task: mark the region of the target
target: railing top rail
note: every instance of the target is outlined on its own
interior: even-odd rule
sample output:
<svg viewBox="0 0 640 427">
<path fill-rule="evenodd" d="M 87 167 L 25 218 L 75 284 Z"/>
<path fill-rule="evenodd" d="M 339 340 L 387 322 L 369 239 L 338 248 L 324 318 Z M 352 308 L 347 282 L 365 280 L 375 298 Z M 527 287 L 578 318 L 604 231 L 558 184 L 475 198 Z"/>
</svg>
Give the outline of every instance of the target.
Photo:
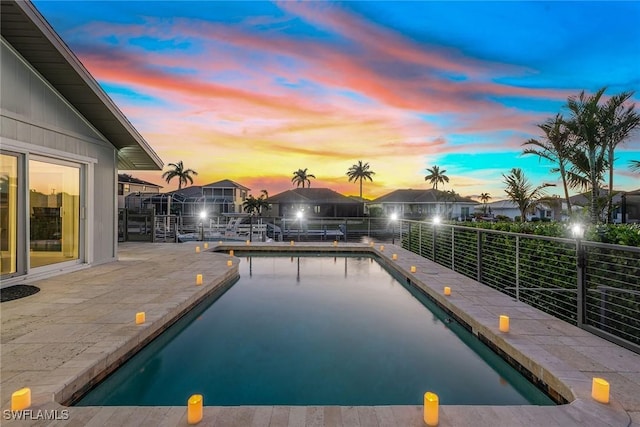
<svg viewBox="0 0 640 427">
<path fill-rule="evenodd" d="M 600 248 L 619 250 L 627 252 L 631 252 L 635 253 L 640 254 L 640 247 L 613 244 L 581 240 L 582 245 L 585 246 Z"/>
<path fill-rule="evenodd" d="M 575 244 L 576 240 L 575 239 L 546 236 L 531 234 L 510 232 L 506 231 L 489 229 L 480 227 L 472 227 L 441 223 L 436 226 L 442 229 L 446 227 L 468 231 L 489 233 L 494 234 L 499 234 L 511 236 L 551 241 L 570 244 Z M 402 219 L 401 221 L 422 224 L 433 225 L 432 222 Z"/>
</svg>

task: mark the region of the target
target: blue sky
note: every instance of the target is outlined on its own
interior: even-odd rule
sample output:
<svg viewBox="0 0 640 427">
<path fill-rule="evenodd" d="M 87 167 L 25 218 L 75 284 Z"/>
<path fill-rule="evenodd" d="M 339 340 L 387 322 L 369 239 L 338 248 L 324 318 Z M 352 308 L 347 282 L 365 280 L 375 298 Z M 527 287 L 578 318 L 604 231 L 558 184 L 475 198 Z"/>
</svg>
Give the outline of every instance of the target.
<svg viewBox="0 0 640 427">
<path fill-rule="evenodd" d="M 520 155 L 523 141 L 541 135 L 536 125 L 562 111 L 567 97 L 608 87 L 607 95 L 640 88 L 640 2 L 368 2 L 221 2 L 135 1 L 89 2 L 36 0 L 35 5 L 166 163 L 180 161 L 199 172 L 196 185 L 231 178 L 249 187 L 257 194 L 264 188 L 272 194 L 291 188 L 292 171 L 303 167 L 316 176 L 311 186 L 332 188 L 345 194 L 357 194 L 358 186 L 347 181 L 346 170 L 360 159 L 375 171 L 374 182 L 365 184 L 365 197 L 376 197 L 398 188 L 430 188 L 424 179 L 426 168 L 437 165 L 446 170 L 451 182 L 445 187 L 468 197 L 488 191 L 495 200 L 505 198 L 502 176 L 513 167 L 521 167 L 534 184 L 559 181 L 549 171 L 550 165 L 533 157 Z M 618 149 L 614 187 L 627 190 L 640 188 L 640 180 L 628 170 L 629 159 L 640 159 L 640 131 Z M 134 172 L 137 177 L 161 184 L 160 172 Z"/>
</svg>

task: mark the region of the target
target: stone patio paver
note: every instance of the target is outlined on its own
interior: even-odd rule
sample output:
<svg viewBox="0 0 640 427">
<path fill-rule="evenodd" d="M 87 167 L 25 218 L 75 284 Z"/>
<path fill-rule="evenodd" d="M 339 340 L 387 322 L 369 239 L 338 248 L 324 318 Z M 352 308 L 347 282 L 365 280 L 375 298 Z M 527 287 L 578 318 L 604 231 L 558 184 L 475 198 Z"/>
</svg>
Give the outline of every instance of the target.
<svg viewBox="0 0 640 427">
<path fill-rule="evenodd" d="M 63 420 L 14 421 L 3 420 L 3 425 L 64 426 L 107 425 L 130 426 L 186 426 L 186 407 L 66 407 L 61 405 L 104 376 L 105 372 L 120 364 L 126 356 L 159 333 L 178 317 L 223 284 L 237 277 L 237 257 L 233 267 L 226 266 L 228 254 L 205 251 L 195 254 L 195 244 L 165 244 L 127 243 L 120 246 L 119 261 L 32 282 L 42 291 L 26 298 L 1 305 L 0 400 L 3 409 L 9 408 L 11 392 L 26 386 L 32 387 L 34 412 L 40 409 L 68 411 L 69 419 Z M 468 324 L 473 330 L 548 384 L 571 403 L 554 407 L 524 406 L 441 406 L 440 426 L 617 426 L 640 425 L 640 355 L 570 325 L 397 246 L 385 244 L 385 251 L 362 244 L 300 243 L 292 247 L 287 243 L 253 243 L 250 250 L 281 251 L 366 251 L 375 253 L 383 263 L 411 281 L 437 303 Z M 386 426 L 422 426 L 422 407 L 409 405 L 368 407 L 269 406 L 205 407 L 202 425 L 231 426 L 284 426 L 301 427 L 336 426 L 353 427 Z M 612 402 L 608 405 L 599 404 L 589 397 L 592 376 L 602 376 L 611 383 Z M 506 334 L 498 332 L 498 314 L 508 314 L 511 318 L 511 331 Z M 136 311 L 146 311 L 147 323 L 137 326 L 133 321 Z M 243 243 L 224 243 L 219 249 L 248 249 Z M 195 286 L 196 273 L 204 274 L 204 286 Z M 452 296 L 445 297 L 442 291 L 444 286 L 452 287 Z M 417 266 L 416 274 L 409 273 L 411 264 Z M 391 260 L 391 253 L 398 253 L 398 261 Z"/>
</svg>

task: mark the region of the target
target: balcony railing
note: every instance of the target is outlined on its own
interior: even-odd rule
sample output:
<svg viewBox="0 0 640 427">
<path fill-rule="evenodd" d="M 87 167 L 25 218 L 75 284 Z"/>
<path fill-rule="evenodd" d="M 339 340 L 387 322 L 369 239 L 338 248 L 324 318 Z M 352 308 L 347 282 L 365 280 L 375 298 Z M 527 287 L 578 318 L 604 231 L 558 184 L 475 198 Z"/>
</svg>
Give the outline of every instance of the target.
<svg viewBox="0 0 640 427">
<path fill-rule="evenodd" d="M 578 239 L 556 238 L 445 224 L 437 224 L 415 221 L 401 220 L 397 230 L 397 238 L 404 248 L 478 281 L 552 315 L 640 353 L 640 248 L 589 242 Z"/>
</svg>

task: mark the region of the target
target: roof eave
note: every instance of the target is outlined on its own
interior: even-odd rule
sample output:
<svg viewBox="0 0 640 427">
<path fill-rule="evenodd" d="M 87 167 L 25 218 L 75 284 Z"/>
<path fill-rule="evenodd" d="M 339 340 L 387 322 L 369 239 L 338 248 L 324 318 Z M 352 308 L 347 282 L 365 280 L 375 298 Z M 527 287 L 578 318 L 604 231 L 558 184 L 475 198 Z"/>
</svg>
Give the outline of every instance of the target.
<svg viewBox="0 0 640 427">
<path fill-rule="evenodd" d="M 133 126 L 50 25 L 30 1 L 22 1 L 2 0 L 3 18 L 2 27 L 2 36 L 76 109 L 118 150 L 118 169 L 123 170 L 161 170 L 164 164 L 160 158 Z M 44 61 L 41 49 L 29 50 L 29 43 L 43 42 L 47 42 L 41 46 L 64 61 Z M 64 75 L 67 84 L 57 84 L 56 76 Z M 9 13 L 14 6 L 20 13 Z M 74 101 L 82 98 L 85 102 Z"/>
</svg>

